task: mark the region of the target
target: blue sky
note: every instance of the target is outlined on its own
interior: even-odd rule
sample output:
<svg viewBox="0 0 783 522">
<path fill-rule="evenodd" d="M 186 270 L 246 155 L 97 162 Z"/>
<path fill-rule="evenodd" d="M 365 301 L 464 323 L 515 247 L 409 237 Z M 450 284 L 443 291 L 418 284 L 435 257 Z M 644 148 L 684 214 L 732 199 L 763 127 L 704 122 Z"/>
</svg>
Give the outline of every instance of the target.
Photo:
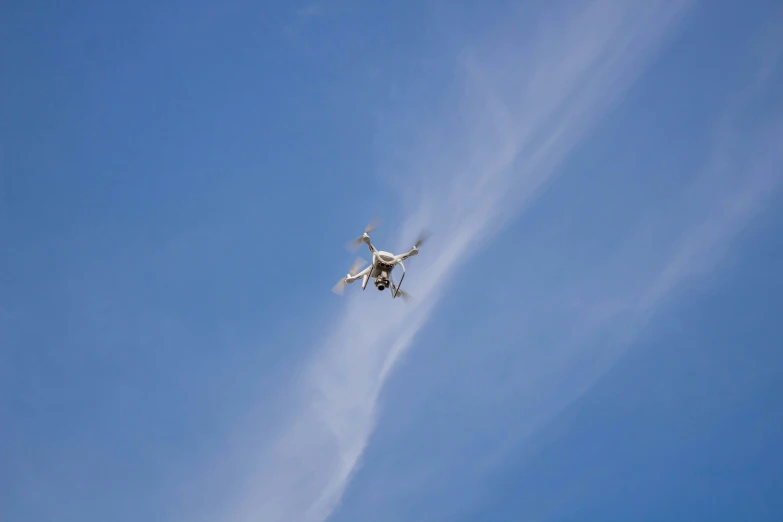
<svg viewBox="0 0 783 522">
<path fill-rule="evenodd" d="M 660 0 L 641 2 L 395 3 L 394 7 L 343 2 L 281 3 L 10 3 L 2 7 L 0 191 L 0 510 L 8 521 L 79 520 L 226 521 L 479 520 L 781 520 L 781 441 L 781 289 L 783 142 L 782 12 L 776 2 Z M 423 227 L 434 233 L 405 276 L 411 305 L 349 286 L 341 299 L 328 291 L 354 260 L 342 247 L 375 215 L 384 218 L 373 239 L 380 248 L 405 250 Z"/>
</svg>

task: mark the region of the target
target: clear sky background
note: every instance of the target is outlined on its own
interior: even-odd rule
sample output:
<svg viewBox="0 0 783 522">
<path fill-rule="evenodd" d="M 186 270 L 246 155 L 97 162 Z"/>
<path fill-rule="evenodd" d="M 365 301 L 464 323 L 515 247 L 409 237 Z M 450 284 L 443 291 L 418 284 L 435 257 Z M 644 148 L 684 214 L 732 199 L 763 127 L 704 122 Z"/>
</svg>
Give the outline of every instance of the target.
<svg viewBox="0 0 783 522">
<path fill-rule="evenodd" d="M 233 522 L 699 520 L 783 520 L 783 321 L 783 193 L 783 9 L 776 1 L 393 2 L 141 2 L 136 3 L 17 1 L 0 6 L 0 519 L 7 522 L 102 521 Z M 410 305 L 353 284 L 342 298 L 328 292 L 354 260 L 343 247 L 374 217 L 384 218 L 372 239 L 382 249 L 405 251 L 423 227 L 434 234 L 408 266 L 405 287 L 416 298 Z"/>
</svg>

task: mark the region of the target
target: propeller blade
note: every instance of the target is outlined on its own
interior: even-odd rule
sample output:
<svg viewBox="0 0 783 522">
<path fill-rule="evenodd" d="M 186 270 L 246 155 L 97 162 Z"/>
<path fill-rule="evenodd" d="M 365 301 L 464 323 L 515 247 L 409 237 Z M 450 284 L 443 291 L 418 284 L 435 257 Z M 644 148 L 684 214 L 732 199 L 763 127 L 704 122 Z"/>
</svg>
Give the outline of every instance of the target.
<svg viewBox="0 0 783 522">
<path fill-rule="evenodd" d="M 333 287 L 332 288 L 332 292 L 338 295 L 343 295 L 345 286 L 346 285 L 345 278 L 343 278 Z"/>
<path fill-rule="evenodd" d="M 379 224 L 378 220 L 373 220 L 366 226 L 362 235 L 352 241 L 348 243 L 347 248 L 350 251 L 356 251 L 362 243 L 363 238 L 364 234 L 368 234 L 375 230 Z"/>
<path fill-rule="evenodd" d="M 423 230 L 420 234 L 415 243 L 414 242 L 414 246 L 417 248 L 423 243 L 431 236 L 431 232 L 427 230 Z"/>
<path fill-rule="evenodd" d="M 359 236 L 359 237 L 353 240 L 346 245 L 347 250 L 351 252 L 356 252 L 362 243 L 363 236 Z"/>
<path fill-rule="evenodd" d="M 410 303 L 411 302 L 413 298 L 412 298 L 411 294 L 410 294 L 404 290 L 400 289 L 398 292 L 397 297 L 401 297 L 406 303 Z"/>
<path fill-rule="evenodd" d="M 367 262 L 359 256 L 354 262 L 348 272 L 348 276 L 353 276 L 360 272 L 362 268 Z M 343 295 L 344 289 L 346 284 L 346 278 L 342 278 L 332 289 L 332 292 L 338 295 Z"/>
<path fill-rule="evenodd" d="M 360 257 L 357 257 L 350 269 L 348 273 L 348 274 L 352 276 L 358 273 L 366 263 L 366 261 Z"/>
<path fill-rule="evenodd" d="M 366 227 L 365 226 L 364 233 L 368 234 L 377 228 L 378 224 L 379 224 L 378 220 L 373 220 Z"/>
</svg>

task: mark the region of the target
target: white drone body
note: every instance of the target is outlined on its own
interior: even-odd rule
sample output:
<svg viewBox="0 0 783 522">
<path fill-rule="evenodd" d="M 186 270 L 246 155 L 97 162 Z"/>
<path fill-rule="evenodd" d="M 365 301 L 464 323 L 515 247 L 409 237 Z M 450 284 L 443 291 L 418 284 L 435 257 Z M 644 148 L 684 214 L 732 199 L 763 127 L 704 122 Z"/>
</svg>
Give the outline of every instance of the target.
<svg viewBox="0 0 783 522">
<path fill-rule="evenodd" d="M 368 226 L 363 235 L 356 239 L 352 244 L 357 245 L 362 242 L 366 244 L 372 256 L 372 260 L 369 266 L 357 272 L 360 267 L 365 262 L 359 258 L 344 279 L 339 281 L 333 289 L 335 293 L 341 294 L 345 285 L 362 279 L 361 288 L 365 289 L 370 279 L 374 277 L 374 285 L 380 292 L 389 287 L 392 298 L 401 297 L 405 298 L 409 295 L 400 289 L 405 273 L 405 267 L 403 261 L 418 254 L 418 248 L 427 236 L 420 237 L 408 252 L 396 255 L 389 252 L 377 250 L 373 245 L 368 234 L 374 227 Z M 391 274 L 396 266 L 400 266 L 402 273 L 399 283 L 395 284 Z"/>
</svg>

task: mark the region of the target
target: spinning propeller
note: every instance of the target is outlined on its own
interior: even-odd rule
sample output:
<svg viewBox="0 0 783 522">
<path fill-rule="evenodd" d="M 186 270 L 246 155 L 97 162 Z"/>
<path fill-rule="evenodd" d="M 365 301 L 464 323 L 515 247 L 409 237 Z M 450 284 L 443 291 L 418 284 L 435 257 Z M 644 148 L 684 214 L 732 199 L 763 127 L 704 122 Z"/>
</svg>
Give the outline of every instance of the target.
<svg viewBox="0 0 783 522">
<path fill-rule="evenodd" d="M 360 236 L 354 240 L 350 242 L 347 246 L 348 250 L 352 251 L 356 251 L 363 241 L 364 234 L 368 234 L 376 228 L 378 224 L 377 220 L 374 220 L 365 227 L 363 235 Z"/>
<path fill-rule="evenodd" d="M 414 247 L 418 249 L 419 246 L 427 240 L 431 236 L 431 232 L 427 230 L 423 230 L 420 234 L 415 243 L 414 242 Z"/>
<path fill-rule="evenodd" d="M 357 274 L 361 269 L 366 262 L 361 258 L 357 258 L 348 273 L 348 276 L 353 276 Z M 347 278 L 342 278 L 332 289 L 333 292 L 339 295 L 342 295 L 346 284 L 345 279 Z"/>
<path fill-rule="evenodd" d="M 400 297 L 401 298 L 407 303 L 408 303 L 413 299 L 411 295 L 407 292 L 405 290 L 399 289 L 397 294 L 396 297 Z"/>
</svg>

